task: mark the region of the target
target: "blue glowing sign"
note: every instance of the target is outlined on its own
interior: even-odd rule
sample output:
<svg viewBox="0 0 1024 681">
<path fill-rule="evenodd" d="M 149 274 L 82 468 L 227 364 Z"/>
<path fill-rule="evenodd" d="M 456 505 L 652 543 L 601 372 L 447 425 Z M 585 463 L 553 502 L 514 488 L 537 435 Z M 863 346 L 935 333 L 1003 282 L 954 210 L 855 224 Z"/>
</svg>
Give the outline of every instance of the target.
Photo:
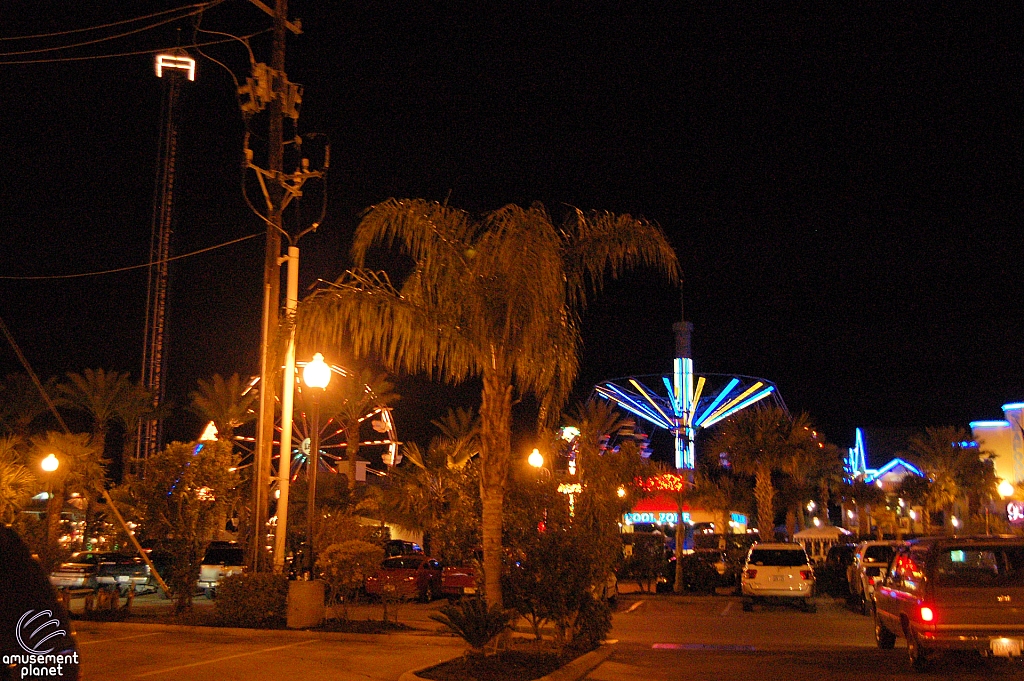
<svg viewBox="0 0 1024 681">
<path fill-rule="evenodd" d="M 623 515 L 627 524 L 646 523 L 675 525 L 678 521 L 679 514 L 674 512 L 630 512 Z M 683 512 L 682 517 L 684 523 L 691 523 L 690 512 Z"/>
</svg>

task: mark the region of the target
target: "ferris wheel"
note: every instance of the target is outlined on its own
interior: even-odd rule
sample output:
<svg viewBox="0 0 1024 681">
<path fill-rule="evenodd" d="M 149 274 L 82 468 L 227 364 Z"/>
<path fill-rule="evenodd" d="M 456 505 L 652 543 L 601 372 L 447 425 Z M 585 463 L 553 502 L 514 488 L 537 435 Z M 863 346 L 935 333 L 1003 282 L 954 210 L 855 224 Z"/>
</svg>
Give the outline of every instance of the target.
<svg viewBox="0 0 1024 681">
<path fill-rule="evenodd" d="M 382 475 L 386 474 L 372 466 L 378 462 L 386 468 L 396 465 L 401 461 L 398 438 L 392 409 L 377 397 L 370 385 L 364 383 L 352 392 L 353 399 L 345 400 L 320 399 L 321 412 L 319 434 L 318 470 L 333 473 L 339 473 L 339 462 L 346 461 L 346 449 L 354 437 L 358 442 L 360 457 L 369 460 L 367 471 Z M 310 451 L 313 425 L 309 413 L 312 400 L 298 377 L 306 362 L 297 362 L 291 444 L 291 465 L 290 476 L 293 481 L 305 471 L 313 457 Z M 256 422 L 252 421 L 235 433 L 235 443 L 250 453 L 254 451 L 256 439 Z M 279 395 L 275 395 L 275 416 L 273 458 L 275 462 L 279 459 L 281 432 L 281 401 Z M 357 380 L 357 375 L 344 367 L 329 365 L 334 376 L 348 381 Z M 256 376 L 249 381 L 243 395 L 259 388 L 260 377 Z"/>
</svg>

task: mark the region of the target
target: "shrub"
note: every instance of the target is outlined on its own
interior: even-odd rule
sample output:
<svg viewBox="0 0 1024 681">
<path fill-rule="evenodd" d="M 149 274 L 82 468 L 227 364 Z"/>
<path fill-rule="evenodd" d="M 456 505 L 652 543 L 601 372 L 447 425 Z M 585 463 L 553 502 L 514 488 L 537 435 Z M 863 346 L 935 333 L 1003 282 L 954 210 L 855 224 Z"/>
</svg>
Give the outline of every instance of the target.
<svg viewBox="0 0 1024 681">
<path fill-rule="evenodd" d="M 285 576 L 277 574 L 259 573 L 251 574 L 244 573 L 227 576 L 220 584 L 216 604 L 217 613 L 223 623 L 230 625 L 246 627 L 256 627 L 265 626 L 285 617 L 287 613 L 288 582 Z"/>
<path fill-rule="evenodd" d="M 318 571 L 327 583 L 331 602 L 341 599 L 346 605 L 355 599 L 367 576 L 373 573 L 384 559 L 384 550 L 380 546 L 355 539 L 329 545 L 317 558 Z"/>
<path fill-rule="evenodd" d="M 446 605 L 440 609 L 440 614 L 431 614 L 430 618 L 444 625 L 464 639 L 471 647 L 471 651 L 478 654 L 482 652 L 485 645 L 508 628 L 512 621 L 514 614 L 512 610 L 505 610 L 496 604 L 489 609 L 483 598 L 465 598 L 454 604 Z"/>
<path fill-rule="evenodd" d="M 584 600 L 577 615 L 575 625 L 576 632 L 570 646 L 574 650 L 582 653 L 595 649 L 612 629 L 612 620 L 611 609 L 604 600 L 591 597 Z"/>
<path fill-rule="evenodd" d="M 683 583 L 686 590 L 700 593 L 713 594 L 720 578 L 715 567 L 706 560 L 699 556 L 691 554 L 680 557 L 682 564 Z"/>
</svg>

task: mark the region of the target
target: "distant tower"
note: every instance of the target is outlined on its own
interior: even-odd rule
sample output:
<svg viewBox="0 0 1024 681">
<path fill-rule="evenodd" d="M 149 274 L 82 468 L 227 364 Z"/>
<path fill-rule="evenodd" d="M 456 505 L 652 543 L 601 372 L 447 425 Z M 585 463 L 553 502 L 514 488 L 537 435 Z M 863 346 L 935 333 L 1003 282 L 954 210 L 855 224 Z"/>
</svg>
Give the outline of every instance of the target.
<svg viewBox="0 0 1024 681">
<path fill-rule="evenodd" d="M 143 386 L 153 393 L 153 407 L 163 403 L 166 391 L 164 373 L 166 363 L 165 346 L 165 327 L 168 281 L 168 264 L 172 227 L 177 135 L 178 102 L 183 83 L 195 79 L 195 61 L 181 49 L 172 54 L 156 55 L 155 74 L 163 80 L 164 94 L 151 228 L 147 298 L 141 373 Z M 162 423 L 158 418 L 140 423 L 135 471 L 140 474 L 144 462 L 149 456 L 159 451 L 162 445 Z"/>
</svg>

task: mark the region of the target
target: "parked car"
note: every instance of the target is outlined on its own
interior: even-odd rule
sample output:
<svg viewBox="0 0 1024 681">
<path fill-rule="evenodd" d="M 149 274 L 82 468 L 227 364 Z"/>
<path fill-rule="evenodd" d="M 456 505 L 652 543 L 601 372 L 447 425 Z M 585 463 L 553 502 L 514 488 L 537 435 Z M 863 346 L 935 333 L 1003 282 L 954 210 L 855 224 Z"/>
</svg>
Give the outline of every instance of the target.
<svg viewBox="0 0 1024 681">
<path fill-rule="evenodd" d="M 216 590 L 222 580 L 229 575 L 243 572 L 245 568 L 245 561 L 244 552 L 237 542 L 213 541 L 209 546 L 206 552 L 201 566 L 198 587 L 208 598 L 215 598 Z"/>
<path fill-rule="evenodd" d="M 378 596 L 383 595 L 388 587 L 393 587 L 395 596 L 399 598 L 418 598 L 425 602 L 431 601 L 442 589 L 442 571 L 439 562 L 422 554 L 409 555 L 386 558 L 376 572 L 366 578 L 365 589 L 367 594 Z"/>
<path fill-rule="evenodd" d="M 752 546 L 747 557 L 741 579 L 741 590 L 743 597 L 743 611 L 751 611 L 755 604 L 769 600 L 781 600 L 798 604 L 810 613 L 817 609 L 813 599 L 815 581 L 813 567 L 803 547 L 799 544 L 783 543 L 757 543 Z"/>
<path fill-rule="evenodd" d="M 819 593 L 823 592 L 835 597 L 849 597 L 850 591 L 848 577 L 848 567 L 852 565 L 857 544 L 845 543 L 833 545 L 829 550 L 823 563 L 816 567 L 816 583 Z"/>
<path fill-rule="evenodd" d="M 94 589 L 98 587 L 97 576 L 101 564 L 105 561 L 114 561 L 125 558 L 119 554 L 108 552 L 85 551 L 73 553 L 67 561 L 61 563 L 49 576 L 50 584 L 59 589 L 77 589 L 81 588 Z"/>
<path fill-rule="evenodd" d="M 974 650 L 985 656 L 1020 658 L 1024 648 L 1024 538 L 980 536 L 956 538 L 928 538 L 912 541 L 899 549 L 885 577 L 876 590 L 874 609 L 875 638 L 880 649 L 892 649 L 898 637 L 905 638 L 911 666 L 923 670 L 937 653 L 953 650 Z"/>
<path fill-rule="evenodd" d="M 96 574 L 96 581 L 99 588 L 115 589 L 123 595 L 130 591 L 144 591 L 150 579 L 148 565 L 138 556 L 114 555 L 101 561 Z"/>
<path fill-rule="evenodd" d="M 897 549 L 905 544 L 901 541 L 867 541 L 859 544 L 856 549 L 853 560 L 848 569 L 848 576 L 851 598 L 864 615 L 870 615 L 873 606 L 875 586 L 884 576 Z"/>
<path fill-rule="evenodd" d="M 417 554 L 421 554 L 424 552 L 418 543 L 398 539 L 386 541 L 384 545 L 385 557 L 390 557 Z"/>
</svg>

